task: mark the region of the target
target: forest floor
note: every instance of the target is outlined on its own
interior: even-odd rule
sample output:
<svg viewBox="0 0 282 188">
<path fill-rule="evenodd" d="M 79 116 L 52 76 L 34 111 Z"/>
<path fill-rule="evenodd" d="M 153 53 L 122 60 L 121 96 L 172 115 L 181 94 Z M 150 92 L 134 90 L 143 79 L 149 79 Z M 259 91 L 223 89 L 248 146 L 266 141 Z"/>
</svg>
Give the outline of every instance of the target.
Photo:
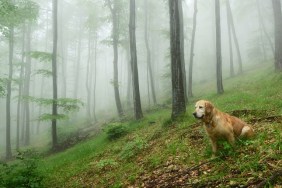
<svg viewBox="0 0 282 188">
<path fill-rule="evenodd" d="M 257 70 L 248 72 L 240 76 L 224 80 L 225 92 L 222 96 L 215 94 L 215 83 L 203 83 L 196 86 L 194 95 L 198 96 L 191 99 L 187 108 L 186 116 L 176 122 L 170 122 L 170 108 L 166 107 L 153 109 L 145 114 L 145 118 L 139 121 L 132 121 L 116 122 L 128 128 L 128 133 L 121 138 L 111 141 L 107 139 L 106 133 L 102 131 L 101 134 L 80 143 L 62 152 L 46 157 L 42 163 L 41 170 L 45 177 L 45 187 L 152 187 L 262 187 L 272 185 L 276 187 L 282 187 L 282 80 L 282 74 L 275 73 L 269 68 L 263 67 Z M 224 111 L 239 117 L 253 126 L 256 134 L 252 140 L 238 140 L 233 149 L 228 143 L 222 142 L 219 154 L 215 158 L 211 158 L 211 147 L 203 128 L 199 122 L 192 117 L 194 102 L 202 98 L 207 99 L 213 102 L 215 106 Z"/>
</svg>

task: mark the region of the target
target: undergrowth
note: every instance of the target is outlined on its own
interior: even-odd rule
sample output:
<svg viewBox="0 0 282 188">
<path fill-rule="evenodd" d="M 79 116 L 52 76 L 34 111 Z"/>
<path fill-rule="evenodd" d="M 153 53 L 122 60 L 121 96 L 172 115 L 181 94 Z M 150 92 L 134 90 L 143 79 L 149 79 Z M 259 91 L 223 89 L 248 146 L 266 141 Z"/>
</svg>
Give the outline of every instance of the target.
<svg viewBox="0 0 282 188">
<path fill-rule="evenodd" d="M 177 121 L 170 121 L 170 108 L 155 109 L 146 114 L 144 119 L 137 121 L 125 121 L 116 124 L 118 128 L 113 128 L 111 134 L 104 132 L 96 138 L 81 143 L 66 151 L 46 158 L 41 168 L 47 176 L 44 181 L 46 187 L 155 187 L 238 187 L 246 186 L 253 187 L 270 177 L 273 173 L 282 168 L 281 138 L 282 136 L 281 119 L 270 118 L 276 116 L 281 116 L 282 110 L 282 76 L 269 69 L 262 68 L 231 79 L 224 80 L 225 90 L 224 95 L 218 95 L 210 88 L 211 83 L 198 84 L 195 88 L 194 97 L 189 99 L 186 115 Z M 253 125 L 256 135 L 252 140 L 238 140 L 234 148 L 227 143 L 222 141 L 217 158 L 211 160 L 211 146 L 202 126 L 191 116 L 194 109 L 194 102 L 202 98 L 212 101 L 220 110 L 231 113 Z M 282 185 L 282 179 L 277 177 L 275 183 L 268 182 L 274 185 Z"/>
</svg>

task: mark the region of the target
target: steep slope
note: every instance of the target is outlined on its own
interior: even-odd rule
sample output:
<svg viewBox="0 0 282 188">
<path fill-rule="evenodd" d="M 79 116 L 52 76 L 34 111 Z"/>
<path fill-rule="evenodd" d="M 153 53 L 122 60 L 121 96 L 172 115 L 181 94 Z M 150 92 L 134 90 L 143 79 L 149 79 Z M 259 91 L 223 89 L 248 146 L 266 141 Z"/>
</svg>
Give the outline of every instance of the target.
<svg viewBox="0 0 282 188">
<path fill-rule="evenodd" d="M 128 133 L 123 137 L 110 142 L 104 132 L 100 136 L 80 144 L 64 152 L 46 158 L 42 166 L 42 172 L 48 176 L 45 180 L 46 187 L 217 187 L 252 187 L 264 183 L 282 186 L 281 172 L 282 166 L 282 128 L 281 124 L 282 104 L 282 75 L 274 72 L 267 67 L 263 67 L 257 70 L 248 72 L 243 75 L 224 81 L 226 92 L 222 95 L 216 95 L 213 89 L 214 83 L 197 84 L 195 96 L 190 102 L 186 116 L 177 122 L 170 122 L 170 107 L 159 109 L 146 114 L 144 120 L 118 123 L 128 128 Z M 231 148 L 227 143 L 222 142 L 221 151 L 217 158 L 211 160 L 211 150 L 209 142 L 202 127 L 192 116 L 194 102 L 201 98 L 208 99 L 223 111 L 231 113 L 243 119 L 253 125 L 257 136 L 251 140 L 243 140 L 237 141 L 235 148 Z"/>
</svg>

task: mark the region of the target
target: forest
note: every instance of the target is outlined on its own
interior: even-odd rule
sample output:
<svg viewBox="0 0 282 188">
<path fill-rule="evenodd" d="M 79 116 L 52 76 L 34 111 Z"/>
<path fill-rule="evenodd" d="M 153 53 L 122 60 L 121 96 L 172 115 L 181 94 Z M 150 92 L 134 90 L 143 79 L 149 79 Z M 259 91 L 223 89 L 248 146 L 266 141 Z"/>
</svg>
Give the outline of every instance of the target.
<svg viewBox="0 0 282 188">
<path fill-rule="evenodd" d="M 282 185 L 282 131 L 281 127 L 282 117 L 282 16 L 280 0 L 98 0 L 0 0 L 0 172 L 0 187 L 258 187 Z M 234 148 L 223 142 L 223 151 L 216 159 L 210 159 L 211 150 L 207 136 L 192 115 L 196 100 L 208 99 L 223 109 L 253 125 L 257 136 L 250 141 L 239 141 Z"/>
</svg>

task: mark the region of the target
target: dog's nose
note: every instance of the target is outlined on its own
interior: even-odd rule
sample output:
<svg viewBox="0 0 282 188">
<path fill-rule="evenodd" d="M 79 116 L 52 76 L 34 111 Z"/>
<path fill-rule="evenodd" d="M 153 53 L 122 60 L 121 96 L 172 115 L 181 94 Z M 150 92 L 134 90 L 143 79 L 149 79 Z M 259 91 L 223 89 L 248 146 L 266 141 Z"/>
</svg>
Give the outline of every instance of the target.
<svg viewBox="0 0 282 188">
<path fill-rule="evenodd" d="M 194 111 L 193 116 L 196 117 L 196 112 L 195 113 Z"/>
</svg>

